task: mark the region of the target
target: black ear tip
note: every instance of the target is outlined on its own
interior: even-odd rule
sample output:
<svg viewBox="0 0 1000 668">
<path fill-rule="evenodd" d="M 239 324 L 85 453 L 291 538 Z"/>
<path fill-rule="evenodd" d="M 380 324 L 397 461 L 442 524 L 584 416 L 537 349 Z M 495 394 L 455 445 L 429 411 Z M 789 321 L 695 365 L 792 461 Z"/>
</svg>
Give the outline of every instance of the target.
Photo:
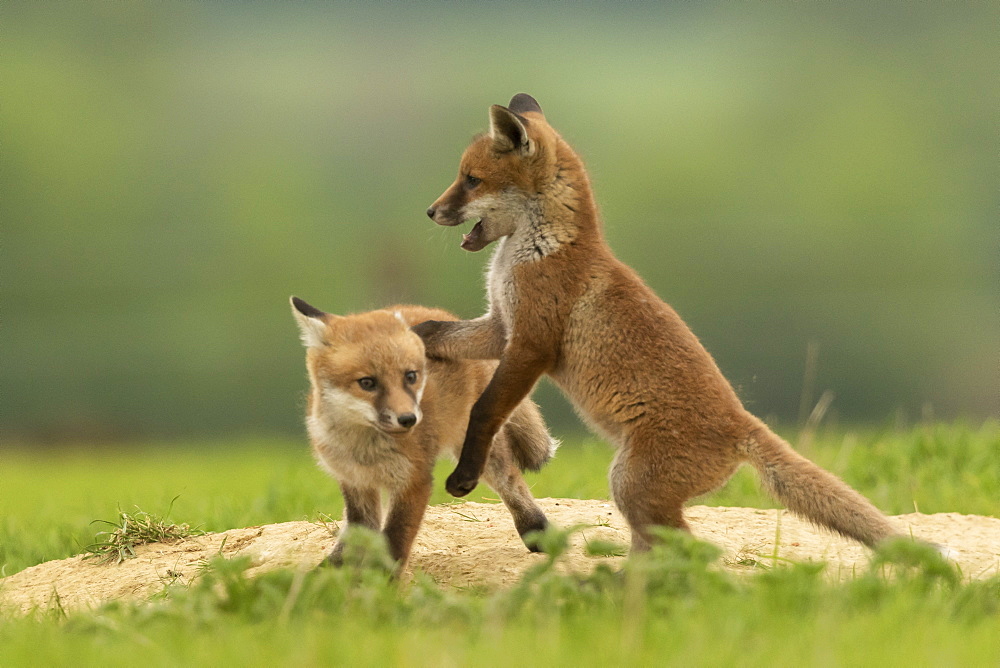
<svg viewBox="0 0 1000 668">
<path fill-rule="evenodd" d="M 318 318 L 326 314 L 298 297 L 292 296 L 291 299 L 291 303 L 296 310 L 304 316 Z"/>
<path fill-rule="evenodd" d="M 515 113 L 524 113 L 531 112 L 542 113 L 540 105 L 531 95 L 524 93 L 518 93 L 511 98 L 508 108 Z"/>
</svg>

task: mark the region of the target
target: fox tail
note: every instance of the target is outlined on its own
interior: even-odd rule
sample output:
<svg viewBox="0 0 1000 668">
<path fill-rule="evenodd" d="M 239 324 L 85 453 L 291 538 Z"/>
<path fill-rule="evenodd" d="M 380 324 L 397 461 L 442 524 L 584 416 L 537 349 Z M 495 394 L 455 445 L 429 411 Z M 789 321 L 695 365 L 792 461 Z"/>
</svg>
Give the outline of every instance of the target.
<svg viewBox="0 0 1000 668">
<path fill-rule="evenodd" d="M 525 399 L 511 415 L 503 427 L 510 443 L 512 453 L 518 466 L 521 471 L 537 471 L 552 458 L 559 444 L 549 433 L 537 405 L 529 399 Z"/>
<path fill-rule="evenodd" d="M 822 469 L 795 451 L 789 444 L 765 427 L 761 427 L 748 442 L 746 448 L 749 461 L 758 471 L 765 487 L 779 500 L 795 513 L 816 524 L 858 541 L 870 547 L 887 538 L 899 535 L 883 514 L 866 499 L 834 475 Z"/>
</svg>

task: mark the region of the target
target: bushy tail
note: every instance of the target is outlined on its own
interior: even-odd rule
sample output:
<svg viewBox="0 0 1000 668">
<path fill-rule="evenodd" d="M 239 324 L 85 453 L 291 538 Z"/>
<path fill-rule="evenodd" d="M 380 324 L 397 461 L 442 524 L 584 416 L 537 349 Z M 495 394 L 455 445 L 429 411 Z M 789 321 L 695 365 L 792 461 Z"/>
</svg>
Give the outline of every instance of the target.
<svg viewBox="0 0 1000 668">
<path fill-rule="evenodd" d="M 526 398 L 513 412 L 503 427 L 509 441 L 512 453 L 520 471 L 537 471 L 551 459 L 560 443 L 550 436 L 537 404 Z"/>
<path fill-rule="evenodd" d="M 760 428 L 748 443 L 747 450 L 750 463 L 757 469 L 766 488 L 792 511 L 814 523 L 856 540 L 870 547 L 887 538 L 899 535 L 888 522 L 885 516 L 866 499 L 835 476 L 817 466 L 793 450 L 790 445 L 766 428 Z"/>
</svg>

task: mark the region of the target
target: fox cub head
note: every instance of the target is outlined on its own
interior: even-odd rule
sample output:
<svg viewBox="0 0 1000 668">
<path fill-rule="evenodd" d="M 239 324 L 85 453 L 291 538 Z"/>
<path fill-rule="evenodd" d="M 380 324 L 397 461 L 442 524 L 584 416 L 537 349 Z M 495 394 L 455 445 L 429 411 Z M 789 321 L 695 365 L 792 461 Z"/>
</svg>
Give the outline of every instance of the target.
<svg viewBox="0 0 1000 668">
<path fill-rule="evenodd" d="M 488 133 L 477 136 L 463 154 L 457 179 L 427 210 L 427 215 L 439 225 L 454 226 L 469 221 L 477 221 L 468 234 L 463 236 L 462 249 L 477 251 L 498 239 L 512 234 L 520 227 L 545 214 L 545 203 L 564 203 L 569 212 L 575 212 L 573 202 L 579 195 L 559 181 L 582 169 L 578 159 L 547 122 L 538 103 L 531 96 L 521 93 L 513 97 L 508 106 L 494 105 L 490 108 L 490 129 Z"/>
<path fill-rule="evenodd" d="M 422 415 L 420 404 L 426 381 L 426 362 L 424 345 L 398 312 L 380 311 L 344 316 L 324 313 L 300 299 L 291 297 L 292 309 L 307 351 L 307 367 L 311 383 L 310 415 L 340 425 L 370 426 L 388 434 L 405 434 L 420 422 Z"/>
</svg>

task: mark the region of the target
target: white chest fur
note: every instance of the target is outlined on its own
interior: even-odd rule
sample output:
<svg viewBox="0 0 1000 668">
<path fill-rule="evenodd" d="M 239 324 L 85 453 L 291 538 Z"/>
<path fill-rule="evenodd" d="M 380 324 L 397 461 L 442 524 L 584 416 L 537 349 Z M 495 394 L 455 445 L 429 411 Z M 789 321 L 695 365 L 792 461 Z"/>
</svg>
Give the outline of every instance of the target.
<svg viewBox="0 0 1000 668">
<path fill-rule="evenodd" d="M 506 331 L 510 332 L 513 325 L 513 315 L 516 309 L 516 295 L 512 273 L 513 267 L 516 263 L 516 253 L 512 252 L 512 243 L 510 237 L 506 237 L 498 241 L 497 246 L 490 263 L 490 267 L 487 277 L 487 287 L 490 303 L 490 310 L 499 315 Z"/>
<path fill-rule="evenodd" d="M 403 486 L 410 476 L 412 465 L 399 449 L 396 440 L 367 425 L 334 424 L 317 416 L 309 416 L 307 420 L 307 427 L 318 463 L 340 482 L 363 488 L 397 489 Z"/>
<path fill-rule="evenodd" d="M 513 314 L 517 307 L 513 273 L 514 267 L 521 264 L 539 262 L 576 238 L 576 228 L 565 221 L 548 220 L 543 214 L 541 206 L 534 201 L 525 210 L 513 233 L 499 240 L 490 264 L 487 282 L 491 308 L 499 313 L 509 332 L 511 327 Z"/>
</svg>

